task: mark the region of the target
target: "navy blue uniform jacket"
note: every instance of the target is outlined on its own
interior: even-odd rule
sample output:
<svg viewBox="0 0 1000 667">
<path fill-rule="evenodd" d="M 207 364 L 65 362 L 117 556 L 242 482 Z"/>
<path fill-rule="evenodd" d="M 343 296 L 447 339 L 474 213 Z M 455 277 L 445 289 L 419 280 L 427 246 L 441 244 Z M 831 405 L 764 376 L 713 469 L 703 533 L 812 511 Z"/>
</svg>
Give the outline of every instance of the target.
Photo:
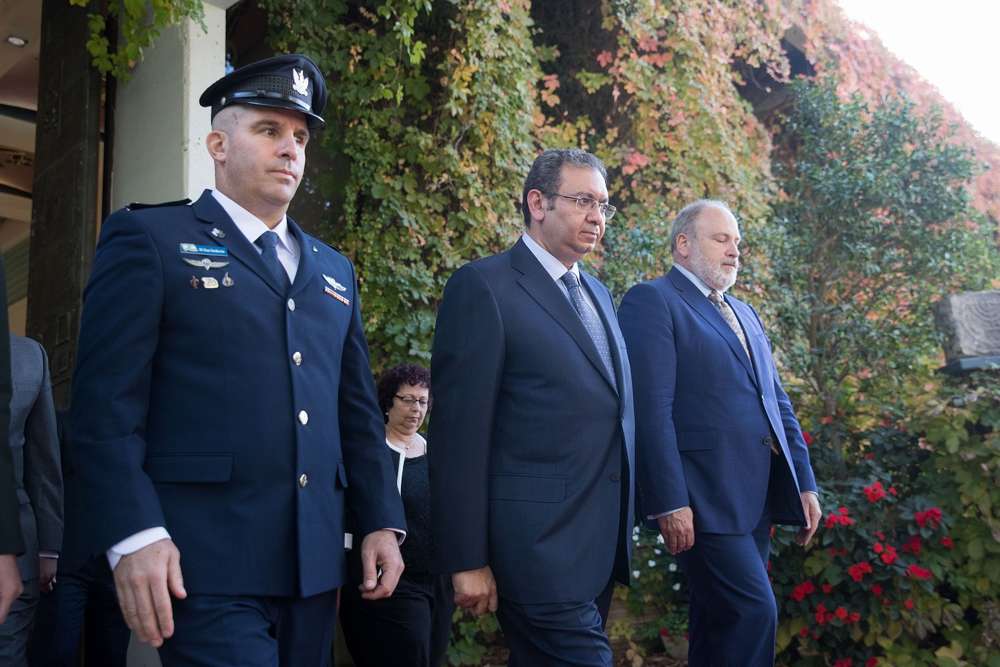
<svg viewBox="0 0 1000 667">
<path fill-rule="evenodd" d="M 609 292 L 599 281 L 581 271 L 581 282 L 588 291 L 605 326 L 615 368 L 617 391 L 574 307 L 521 240 L 509 251 L 465 265 L 449 279 L 438 315 L 432 361 L 435 400 L 429 439 L 433 534 L 438 570 L 451 573 L 491 565 L 500 595 L 522 604 L 590 601 L 600 594 L 613 576 L 627 584 L 633 520 L 634 424 L 629 363 Z"/>
<path fill-rule="evenodd" d="M 632 364 L 636 403 L 640 510 L 645 517 L 690 505 L 694 513 L 696 531 L 724 534 L 749 534 L 766 513 L 774 523 L 804 524 L 799 491 L 816 491 L 816 484 L 801 430 L 775 368 L 769 342 L 755 311 L 747 304 L 731 296 L 725 296 L 742 326 L 754 361 L 748 358 L 738 339 L 713 304 L 687 277 L 674 268 L 666 276 L 636 285 L 627 292 L 618 311 Z M 772 455 L 771 444 L 775 443 L 780 455 Z"/>
<path fill-rule="evenodd" d="M 207 190 L 195 204 L 119 210 L 105 221 L 85 296 L 71 414 L 88 550 L 99 553 L 134 533 L 155 526 L 165 526 L 179 549 L 186 590 L 198 594 L 306 596 L 333 589 L 344 581 L 344 523 L 346 507 L 356 516 L 360 535 L 384 528 L 406 528 L 370 370 L 353 265 L 339 253 L 306 234 L 290 218 L 287 222 L 301 249 L 297 276 L 287 295 L 282 292 L 256 250 Z M 192 267 L 184 258 L 228 263 L 214 268 Z"/>
</svg>

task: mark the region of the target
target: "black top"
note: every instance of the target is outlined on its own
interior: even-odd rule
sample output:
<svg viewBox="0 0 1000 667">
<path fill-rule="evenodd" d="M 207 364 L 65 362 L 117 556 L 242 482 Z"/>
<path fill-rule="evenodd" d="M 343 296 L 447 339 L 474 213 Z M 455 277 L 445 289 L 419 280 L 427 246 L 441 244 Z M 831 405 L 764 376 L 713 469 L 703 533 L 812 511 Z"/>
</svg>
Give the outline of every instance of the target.
<svg viewBox="0 0 1000 667">
<path fill-rule="evenodd" d="M 406 459 L 403 469 L 401 491 L 407 526 L 407 536 L 400 548 L 407 573 L 428 573 L 430 568 L 430 556 L 432 547 L 430 521 L 430 494 L 427 455 Z M 394 468 L 398 470 L 400 453 L 391 449 Z"/>
</svg>

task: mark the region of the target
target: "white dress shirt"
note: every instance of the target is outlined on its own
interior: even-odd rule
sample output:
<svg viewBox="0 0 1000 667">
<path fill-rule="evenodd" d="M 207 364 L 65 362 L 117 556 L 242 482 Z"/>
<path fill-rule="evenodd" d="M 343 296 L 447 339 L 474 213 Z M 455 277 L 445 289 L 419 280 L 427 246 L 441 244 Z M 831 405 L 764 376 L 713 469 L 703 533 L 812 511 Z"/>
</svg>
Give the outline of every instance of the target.
<svg viewBox="0 0 1000 667">
<path fill-rule="evenodd" d="M 529 235 L 525 232 L 521 237 L 527 247 L 542 265 L 564 295 L 572 303 L 569 294 L 568 289 L 561 279 L 566 273 L 572 272 L 577 278 L 578 282 L 583 286 L 578 265 L 576 261 L 568 270 L 564 264 L 550 253 Z M 581 289 L 584 299 L 594 312 L 598 312 L 586 286 Z"/>
</svg>

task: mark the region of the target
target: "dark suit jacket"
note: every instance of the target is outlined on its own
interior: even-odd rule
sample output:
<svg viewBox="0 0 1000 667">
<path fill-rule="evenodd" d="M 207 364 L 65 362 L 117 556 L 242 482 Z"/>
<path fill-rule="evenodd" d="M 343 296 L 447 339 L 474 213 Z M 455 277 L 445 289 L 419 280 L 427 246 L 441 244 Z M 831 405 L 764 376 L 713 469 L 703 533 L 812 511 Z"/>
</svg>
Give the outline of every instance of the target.
<svg viewBox="0 0 1000 667">
<path fill-rule="evenodd" d="M 19 523 L 19 506 L 16 495 L 12 453 L 5 441 L 0 443 L 0 554 L 20 554 L 25 550 Z M 8 318 L 6 304 L 6 281 L 2 258 L 0 258 L 0 295 L 4 295 L 4 306 L 0 315 L 0 434 L 8 434 L 10 416 L 11 383 Z"/>
<path fill-rule="evenodd" d="M 608 583 L 618 554 L 616 577 L 626 584 L 632 522 L 632 482 L 634 470 L 634 424 L 629 363 L 608 290 L 594 278 L 581 272 L 582 279 L 605 324 L 614 361 L 618 391 L 613 386 L 594 345 L 572 305 L 521 240 L 510 251 L 465 265 L 449 279 L 438 315 L 432 358 L 434 401 L 429 440 L 433 530 L 437 568 L 446 573 L 491 566 L 501 595 L 519 603 L 583 601 L 595 598 Z"/>
<path fill-rule="evenodd" d="M 753 531 L 766 508 L 773 523 L 804 524 L 799 491 L 817 490 L 808 452 L 787 394 L 783 390 L 762 325 L 753 308 L 732 296 L 725 297 L 742 325 L 754 362 L 748 359 L 738 340 L 717 309 L 687 277 L 674 268 L 666 276 L 634 286 L 622 300 L 619 316 L 632 364 L 636 402 L 640 508 L 643 516 L 655 515 L 690 504 L 694 512 L 696 531 L 740 535 Z M 777 443 L 782 455 L 772 455 L 770 443 Z"/>
<path fill-rule="evenodd" d="M 132 534 L 154 526 L 165 526 L 180 550 L 187 592 L 198 594 L 308 596 L 338 587 L 345 577 L 344 532 L 345 505 L 352 507 L 361 535 L 383 528 L 406 528 L 370 370 L 353 265 L 345 257 L 288 222 L 301 248 L 298 273 L 286 295 L 256 250 L 207 190 L 195 204 L 119 210 L 105 221 L 85 297 L 71 413 L 76 468 L 90 552 L 102 552 Z M 216 261 L 215 268 L 192 267 L 185 259 Z"/>
<path fill-rule="evenodd" d="M 9 437 L 13 457 L 18 499 L 20 507 L 20 521 L 26 549 L 18 564 L 23 578 L 27 580 L 38 577 L 38 551 L 57 552 L 61 551 L 63 524 L 63 488 L 60 451 L 47 357 L 41 345 L 32 339 L 11 335 L 11 363 L 13 391 Z"/>
</svg>

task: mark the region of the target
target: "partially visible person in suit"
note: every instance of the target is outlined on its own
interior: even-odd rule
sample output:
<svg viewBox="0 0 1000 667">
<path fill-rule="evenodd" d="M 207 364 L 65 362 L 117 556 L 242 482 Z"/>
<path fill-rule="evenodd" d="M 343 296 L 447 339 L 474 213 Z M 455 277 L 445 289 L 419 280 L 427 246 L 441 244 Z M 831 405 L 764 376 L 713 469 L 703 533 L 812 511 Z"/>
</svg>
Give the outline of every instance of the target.
<svg viewBox="0 0 1000 667">
<path fill-rule="evenodd" d="M 204 143 L 214 166 L 215 186 L 192 204 L 132 205 L 105 220 L 84 297 L 71 409 L 71 428 L 83 511 L 93 518 L 86 533 L 88 551 L 106 553 L 125 618 L 137 638 L 158 648 L 163 665 L 326 665 L 334 632 L 337 592 L 346 575 L 344 521 L 349 508 L 356 519 L 364 572 L 363 596 L 374 599 L 390 596 L 404 567 L 398 545 L 405 532 L 405 519 L 384 437 L 362 322 L 355 268 L 348 258 L 303 230 L 286 213 L 301 181 L 310 137 L 324 126 L 325 79 L 313 61 L 304 55 L 281 55 L 241 67 L 210 85 L 199 100 L 211 109 L 212 129 Z"/>
<path fill-rule="evenodd" d="M 38 342 L 21 336 L 10 335 L 11 374 L 13 391 L 10 407 L 9 445 L 12 451 L 20 512 L 20 523 L 26 549 L 17 562 L 25 590 L 14 603 L 6 620 L 0 627 L 0 664 L 21 667 L 27 665 L 27 645 L 40 593 L 49 593 L 54 585 L 63 529 L 63 482 L 55 412 L 46 353 Z"/>
<path fill-rule="evenodd" d="M 118 604 L 112 576 L 107 559 L 103 554 L 89 557 L 64 550 L 59 560 L 58 583 L 49 593 L 41 595 L 28 647 L 28 665 L 51 667 L 76 667 L 81 664 L 81 646 L 83 664 L 105 667 L 125 667 L 130 635 Z M 96 518 L 80 516 L 78 503 L 74 495 L 75 467 L 66 411 L 56 410 L 56 420 L 66 500 L 64 504 L 64 543 L 73 542 L 72 531 L 86 531 L 88 521 Z"/>
<path fill-rule="evenodd" d="M 406 516 L 407 538 L 401 549 L 406 568 L 392 597 L 381 600 L 364 600 L 356 586 L 361 583 L 361 564 L 359 555 L 353 550 L 348 560 L 352 585 L 344 587 L 341 597 L 340 616 L 346 642 L 357 667 L 403 666 L 414 667 L 437 667 L 444 664 L 450 634 L 452 614 L 455 608 L 450 576 L 430 573 L 432 547 L 428 466 L 428 443 L 418 432 L 431 404 L 431 375 L 425 367 L 404 363 L 389 369 L 380 377 L 377 385 L 379 404 L 385 419 L 385 445 L 391 452 Z"/>
<path fill-rule="evenodd" d="M 676 554 L 689 583 L 689 664 L 695 667 L 730 665 L 761 667 L 774 663 L 777 609 L 766 569 L 772 523 L 802 525 L 797 541 L 807 545 L 818 525 L 821 513 L 808 451 L 788 397 L 782 387 L 763 326 L 751 306 L 725 293 L 737 280 L 741 235 L 736 219 L 724 202 L 703 199 L 684 208 L 673 223 L 671 234 L 674 266 L 666 276 L 634 286 L 624 297 L 618 313 L 632 364 L 636 403 L 640 512 L 657 525 L 670 552 Z"/>
<path fill-rule="evenodd" d="M 2 258 L 0 258 L 0 295 L 4 295 L 4 307 L 0 311 L 0 439 L 0 493 L 0 623 L 5 622 L 9 609 L 22 593 L 23 585 L 17 563 L 16 556 L 24 552 L 24 543 L 21 532 L 12 452 L 6 441 L 9 429 L 11 392 L 10 353 L 5 274 Z"/>
<path fill-rule="evenodd" d="M 580 268 L 579 262 L 599 244 L 615 208 L 609 204 L 605 168 L 598 158 L 581 150 L 547 150 L 535 160 L 523 186 L 522 207 L 526 230 L 510 250 L 460 267 L 448 281 L 438 315 L 432 355 L 436 405 L 430 428 L 431 516 L 437 568 L 453 574 L 456 603 L 479 614 L 496 609 L 515 666 L 554 665 L 611 665 L 612 653 L 604 628 L 614 582 L 628 583 L 632 525 L 634 427 L 630 368 L 608 288 Z"/>
</svg>

